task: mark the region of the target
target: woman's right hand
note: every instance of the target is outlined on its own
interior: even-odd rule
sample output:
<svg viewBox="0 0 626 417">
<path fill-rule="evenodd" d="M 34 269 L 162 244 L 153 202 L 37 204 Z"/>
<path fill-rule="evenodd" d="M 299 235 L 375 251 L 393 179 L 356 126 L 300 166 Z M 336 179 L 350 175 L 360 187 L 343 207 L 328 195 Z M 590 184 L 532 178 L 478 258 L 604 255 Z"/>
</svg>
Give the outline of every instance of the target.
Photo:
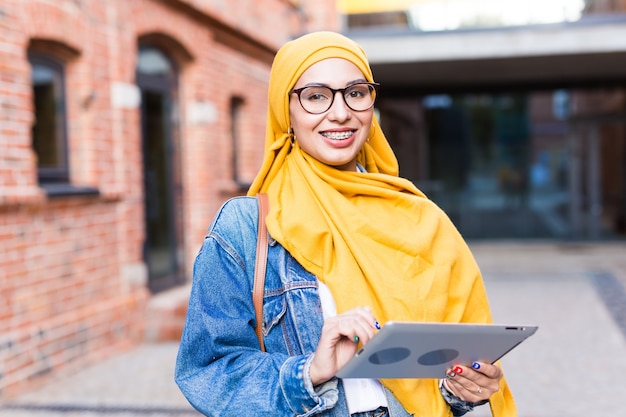
<svg viewBox="0 0 626 417">
<path fill-rule="evenodd" d="M 324 322 L 319 343 L 309 369 L 309 375 L 314 386 L 318 385 L 332 378 L 354 355 L 357 351 L 359 342 L 364 345 L 373 337 L 376 331 L 376 321 L 369 307 L 357 307 L 338 315 L 330 318 Z"/>
</svg>

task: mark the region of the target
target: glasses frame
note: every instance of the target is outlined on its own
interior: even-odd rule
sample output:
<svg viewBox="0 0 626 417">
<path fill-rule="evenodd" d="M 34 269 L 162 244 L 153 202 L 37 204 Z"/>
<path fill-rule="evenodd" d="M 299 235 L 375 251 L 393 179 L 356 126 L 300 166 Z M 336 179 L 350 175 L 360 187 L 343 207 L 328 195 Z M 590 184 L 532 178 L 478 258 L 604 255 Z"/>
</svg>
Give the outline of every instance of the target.
<svg viewBox="0 0 626 417">
<path fill-rule="evenodd" d="M 309 85 L 296 89 L 294 89 L 289 92 L 289 96 L 295 93 L 298 97 L 299 103 L 304 111 L 310 114 L 322 114 L 328 111 L 332 108 L 337 93 L 340 92 L 344 102 L 347 107 L 351 110 L 357 112 L 361 112 L 369 110 L 375 105 L 376 95 L 372 101 L 372 104 L 368 108 L 360 110 L 356 110 L 349 105 L 345 97 L 345 92 L 349 89 L 357 85 L 369 85 L 374 91 L 377 95 L 380 84 L 375 82 L 358 82 L 349 85 L 343 88 L 334 89 L 325 85 Z M 327 109 L 323 111 L 319 112 L 312 112 L 306 109 L 301 100 L 301 95 L 302 91 L 308 88 L 312 88 L 313 87 L 322 87 L 326 88 L 332 92 L 332 97 L 329 105 Z"/>
</svg>

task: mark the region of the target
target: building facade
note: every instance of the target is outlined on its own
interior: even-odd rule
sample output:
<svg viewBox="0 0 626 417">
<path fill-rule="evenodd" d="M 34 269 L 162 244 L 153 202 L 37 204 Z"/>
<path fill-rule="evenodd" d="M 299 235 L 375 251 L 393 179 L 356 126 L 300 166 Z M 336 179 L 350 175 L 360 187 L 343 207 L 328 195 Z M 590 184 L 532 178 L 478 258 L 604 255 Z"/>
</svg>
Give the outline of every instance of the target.
<svg viewBox="0 0 626 417">
<path fill-rule="evenodd" d="M 626 2 L 610 0 L 493 1 L 489 0 L 414 0 L 383 2 L 345 0 L 338 2 L 346 14 L 347 34 L 359 42 L 368 54 L 375 77 L 381 84 L 377 106 L 381 116 L 381 123 L 399 158 L 401 174 L 411 179 L 448 213 L 463 235 L 471 239 L 547 239 L 563 241 L 626 239 Z"/>
<path fill-rule="evenodd" d="M 266 91 L 273 54 L 285 41 L 311 30 L 339 28 L 334 1 L 262 0 L 223 1 L 219 0 L 4 0 L 0 6 L 0 399 L 29 389 L 53 375 L 78 368 L 130 346 L 146 338 L 147 305 L 154 295 L 189 282 L 193 260 L 213 214 L 226 198 L 245 192 L 261 163 L 267 106 Z"/>
</svg>

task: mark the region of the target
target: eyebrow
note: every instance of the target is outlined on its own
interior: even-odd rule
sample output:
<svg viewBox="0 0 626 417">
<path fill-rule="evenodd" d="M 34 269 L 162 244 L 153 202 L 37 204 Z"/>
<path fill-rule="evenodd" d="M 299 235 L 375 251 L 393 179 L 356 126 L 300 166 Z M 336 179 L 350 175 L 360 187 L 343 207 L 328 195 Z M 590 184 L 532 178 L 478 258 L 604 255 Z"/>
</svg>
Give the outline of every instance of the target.
<svg viewBox="0 0 626 417">
<path fill-rule="evenodd" d="M 317 86 L 322 87 L 326 87 L 331 88 L 328 84 L 324 83 L 316 82 L 310 82 L 312 83 L 308 83 L 301 87 L 299 88 L 311 87 L 315 87 Z M 345 84 L 345 87 L 360 83 L 365 83 L 369 82 L 365 79 L 355 79 Z"/>
</svg>

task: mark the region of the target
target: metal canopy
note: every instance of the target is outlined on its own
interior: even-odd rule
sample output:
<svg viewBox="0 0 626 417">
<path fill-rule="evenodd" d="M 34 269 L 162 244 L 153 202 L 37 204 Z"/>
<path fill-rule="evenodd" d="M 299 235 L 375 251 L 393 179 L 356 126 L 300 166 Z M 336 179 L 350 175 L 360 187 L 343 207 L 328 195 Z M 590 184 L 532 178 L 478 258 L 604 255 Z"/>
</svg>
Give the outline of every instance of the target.
<svg viewBox="0 0 626 417">
<path fill-rule="evenodd" d="M 369 58 L 376 80 L 384 85 L 386 89 L 408 91 L 417 89 L 448 88 L 480 86 L 484 87 L 536 85 L 574 85 L 626 81 L 626 17 L 620 15 L 601 18 L 586 18 L 577 22 L 557 24 L 443 32 L 387 31 L 362 30 L 346 32 L 346 35 L 358 42 L 365 50 Z"/>
</svg>

